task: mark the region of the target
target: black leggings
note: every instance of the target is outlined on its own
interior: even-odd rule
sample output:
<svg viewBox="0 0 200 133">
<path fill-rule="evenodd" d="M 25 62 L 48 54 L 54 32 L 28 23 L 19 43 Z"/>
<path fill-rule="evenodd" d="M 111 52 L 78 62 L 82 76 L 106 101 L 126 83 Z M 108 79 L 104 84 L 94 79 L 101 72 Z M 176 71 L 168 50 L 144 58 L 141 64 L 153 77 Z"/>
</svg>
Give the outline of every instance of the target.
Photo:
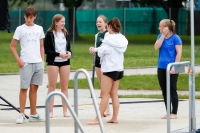
<svg viewBox="0 0 200 133">
<path fill-rule="evenodd" d="M 175 114 L 177 114 L 178 106 L 178 101 L 177 86 L 178 74 L 171 74 L 170 77 L 170 99 L 171 97 L 170 104 L 170 113 Z M 166 84 L 167 86 L 166 77 L 167 79 L 166 75 L 167 77 L 166 69 L 164 69 L 158 68 L 157 72 L 157 76 L 158 78 L 159 84 L 162 90 L 162 94 L 164 99 L 166 110 L 167 108 L 167 94 L 166 89 L 167 91 L 167 87 Z M 172 112 L 171 109 L 171 103 L 172 105 Z"/>
</svg>

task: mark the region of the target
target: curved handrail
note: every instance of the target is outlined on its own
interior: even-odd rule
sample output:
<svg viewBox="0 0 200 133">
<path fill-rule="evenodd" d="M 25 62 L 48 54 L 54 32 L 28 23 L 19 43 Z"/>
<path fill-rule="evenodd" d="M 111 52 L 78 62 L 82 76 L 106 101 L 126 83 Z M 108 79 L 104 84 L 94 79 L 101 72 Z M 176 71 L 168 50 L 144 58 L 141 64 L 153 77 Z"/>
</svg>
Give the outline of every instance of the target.
<svg viewBox="0 0 200 133">
<path fill-rule="evenodd" d="M 83 73 L 84 73 L 87 79 L 89 86 L 89 87 L 93 101 L 93 102 L 97 116 L 99 121 L 100 127 L 102 133 L 105 133 L 105 131 L 101 117 L 99 109 L 97 105 L 97 103 L 94 92 L 93 85 L 92 85 L 90 77 L 88 72 L 84 69 L 78 69 L 75 74 L 74 77 L 74 110 L 78 118 L 78 74 L 82 72 Z M 75 124 L 75 133 L 78 133 L 78 127 L 76 123 Z"/>
<path fill-rule="evenodd" d="M 192 80 L 192 76 L 194 76 L 194 74 L 189 74 L 189 80 L 188 78 L 189 86 L 189 132 L 190 132 L 196 129 L 196 124 L 195 119 L 196 121 L 195 114 L 195 91 L 194 84 Z M 185 62 L 181 62 L 169 63 L 167 67 L 167 80 L 166 78 L 167 84 L 166 83 L 167 87 L 167 91 L 166 89 L 167 95 L 167 133 L 170 133 L 171 132 L 170 127 L 170 71 L 171 67 L 182 66 L 187 66 L 187 65 L 191 66 L 190 62 L 188 61 L 183 61 Z M 192 72 L 193 73 L 194 73 L 193 68 L 191 68 Z M 175 71 L 176 73 L 176 70 Z"/>
<path fill-rule="evenodd" d="M 75 123 L 77 123 L 82 133 L 84 133 L 82 126 L 78 118 L 77 117 L 77 116 L 72 109 L 72 108 L 69 102 L 66 97 L 62 92 L 55 91 L 50 93 L 49 93 L 46 99 L 45 106 L 46 106 L 45 111 L 46 115 L 45 113 L 46 119 L 46 123 L 45 121 L 46 127 L 46 133 L 50 133 L 50 129 L 48 128 L 50 128 L 49 115 L 49 102 L 51 98 L 55 95 L 58 95 L 62 97 L 66 103 L 70 112 L 72 115 L 75 121 Z"/>
</svg>

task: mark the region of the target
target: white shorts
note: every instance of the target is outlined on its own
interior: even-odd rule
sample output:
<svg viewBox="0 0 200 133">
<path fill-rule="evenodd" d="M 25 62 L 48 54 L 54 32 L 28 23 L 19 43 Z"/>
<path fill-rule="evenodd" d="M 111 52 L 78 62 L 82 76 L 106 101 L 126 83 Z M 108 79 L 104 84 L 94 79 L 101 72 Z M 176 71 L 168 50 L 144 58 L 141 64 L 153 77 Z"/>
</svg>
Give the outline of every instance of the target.
<svg viewBox="0 0 200 133">
<path fill-rule="evenodd" d="M 40 63 L 25 63 L 23 67 L 21 68 L 20 69 L 20 88 L 23 89 L 27 89 L 29 88 L 31 84 L 38 85 L 42 85 L 43 81 L 44 67 L 44 63 L 42 62 L 38 62 Z"/>
</svg>

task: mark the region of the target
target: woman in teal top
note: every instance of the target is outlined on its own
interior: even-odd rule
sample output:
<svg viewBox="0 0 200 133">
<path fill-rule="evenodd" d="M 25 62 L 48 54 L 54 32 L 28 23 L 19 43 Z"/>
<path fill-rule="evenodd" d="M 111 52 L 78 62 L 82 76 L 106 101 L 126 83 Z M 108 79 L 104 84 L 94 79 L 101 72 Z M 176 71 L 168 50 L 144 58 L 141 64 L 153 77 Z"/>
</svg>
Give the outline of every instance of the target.
<svg viewBox="0 0 200 133">
<path fill-rule="evenodd" d="M 96 24 L 97 28 L 99 31 L 95 36 L 95 48 L 99 47 L 102 43 L 103 39 L 108 35 L 108 31 L 106 30 L 107 22 L 108 22 L 107 18 L 103 15 L 99 15 L 97 19 Z M 96 54 L 95 57 L 95 68 L 96 74 L 100 84 L 101 84 L 101 78 L 102 74 L 101 70 L 100 57 L 99 57 L 97 52 L 95 53 L 92 50 L 91 52 L 91 48 L 90 46 L 89 51 L 91 54 Z M 105 118 L 108 115 L 110 115 L 109 102 L 104 116 Z"/>
<path fill-rule="evenodd" d="M 104 38 L 107 34 L 108 32 L 106 29 L 105 31 L 97 33 L 95 36 L 96 40 L 95 42 L 96 46 L 94 47 L 99 47 L 101 45 Z M 96 54 L 95 57 L 96 57 L 95 60 L 95 67 L 100 68 L 101 68 L 100 61 L 100 57 L 98 56 L 98 52 L 94 53 Z"/>
<path fill-rule="evenodd" d="M 182 41 L 178 35 L 176 34 L 175 33 L 175 22 L 172 20 L 166 19 L 164 19 L 160 21 L 159 27 L 160 33 L 157 38 L 157 40 L 154 45 L 154 49 L 159 50 L 158 64 L 158 68 L 157 73 L 159 84 L 162 90 L 162 94 L 164 98 L 165 106 L 167 109 L 167 105 L 166 82 L 166 72 L 167 66 L 169 63 L 180 62 L 181 57 L 182 53 Z M 170 92 L 171 102 L 170 107 L 172 103 L 172 110 L 170 109 L 171 115 L 170 113 L 170 118 L 173 119 L 177 119 L 178 101 L 177 86 L 178 74 L 174 74 L 174 67 L 172 67 L 170 71 Z M 160 118 L 165 119 L 167 118 L 167 115 L 164 115 L 164 116 Z"/>
</svg>

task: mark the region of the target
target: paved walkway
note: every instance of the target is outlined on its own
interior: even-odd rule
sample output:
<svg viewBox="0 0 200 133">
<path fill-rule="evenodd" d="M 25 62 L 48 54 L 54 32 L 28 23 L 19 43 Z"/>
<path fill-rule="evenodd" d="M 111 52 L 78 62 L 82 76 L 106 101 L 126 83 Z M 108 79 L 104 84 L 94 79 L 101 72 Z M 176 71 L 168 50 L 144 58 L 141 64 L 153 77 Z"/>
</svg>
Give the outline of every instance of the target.
<svg viewBox="0 0 200 133">
<path fill-rule="evenodd" d="M 167 125 L 166 121 L 159 118 L 165 114 L 165 109 L 163 101 L 159 99 L 128 98 L 121 98 L 120 101 L 119 124 L 109 124 L 105 122 L 111 118 L 111 116 L 103 118 L 103 123 L 105 127 L 106 133 L 166 133 L 167 129 Z M 18 112 L 14 110 L 4 110 L 9 107 L 0 106 L 0 133 L 31 133 L 45 133 L 45 123 L 30 123 L 27 121 L 23 124 L 19 125 L 15 124 L 15 121 L 18 116 Z M 79 118 L 83 126 L 85 133 L 101 133 L 100 129 L 98 125 L 86 125 L 85 123 L 89 121 L 95 117 L 95 112 L 89 90 L 81 89 L 78 91 L 79 105 Z M 0 95 L 17 107 L 19 106 L 18 99 L 19 89 L 19 75 L 1 75 L 0 78 L 1 87 L 0 91 Z M 74 123 L 72 118 L 66 118 L 62 117 L 61 99 L 55 96 L 55 103 L 58 107 L 54 107 L 54 114 L 55 118 L 51 119 L 50 128 L 51 132 L 56 133 L 62 133 L 66 132 L 73 133 L 74 131 Z M 188 127 L 189 123 L 189 100 L 184 100 L 179 102 L 178 120 L 171 120 L 171 130 L 174 131 L 187 127 Z M 44 107 L 47 94 L 47 76 L 45 73 L 44 78 L 44 84 L 40 88 L 38 92 L 38 101 L 37 105 L 39 106 L 38 111 L 41 115 L 45 116 L 45 111 Z M 125 75 L 148 74 L 156 74 L 156 70 L 155 66 L 150 68 L 143 68 L 125 69 Z M 119 94 L 161 94 L 161 91 L 121 91 L 120 89 Z M 73 105 L 74 98 L 73 97 L 74 94 L 73 89 L 69 89 L 69 102 Z M 98 103 L 100 102 L 99 95 L 101 90 L 95 90 L 96 99 Z M 200 112 L 200 101 L 196 99 L 196 112 Z M 200 113 L 196 113 L 196 124 L 200 123 Z M 200 72 L 200 65 L 195 67 L 196 72 Z M 70 80 L 74 78 L 74 72 L 71 72 Z M 79 74 L 79 78 L 85 78 L 84 74 Z M 29 115 L 29 108 L 26 109 L 26 114 Z M 27 100 L 26 107 L 29 107 L 29 100 Z M 5 104 L 1 99 L 0 104 Z M 189 92 L 178 92 L 184 94 Z M 91 77 L 91 71 L 88 71 L 90 75 Z M 189 129 L 185 129 L 186 131 Z M 112 105 L 109 106 L 112 107 Z"/>
</svg>

